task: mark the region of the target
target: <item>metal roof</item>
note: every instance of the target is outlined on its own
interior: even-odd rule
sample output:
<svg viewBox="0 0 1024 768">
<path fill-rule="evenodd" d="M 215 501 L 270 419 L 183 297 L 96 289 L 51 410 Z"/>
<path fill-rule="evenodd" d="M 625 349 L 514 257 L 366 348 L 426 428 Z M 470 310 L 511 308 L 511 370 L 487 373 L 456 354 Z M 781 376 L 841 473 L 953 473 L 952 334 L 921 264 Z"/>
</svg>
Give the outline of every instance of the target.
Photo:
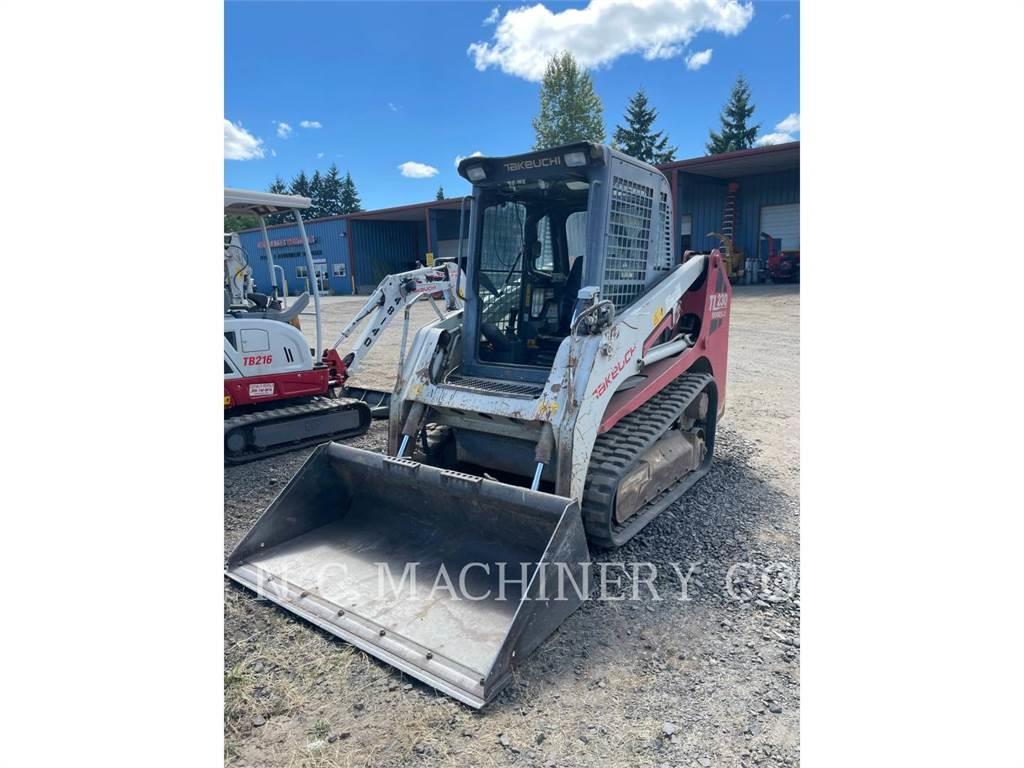
<svg viewBox="0 0 1024 768">
<path fill-rule="evenodd" d="M 293 195 L 225 188 L 224 193 L 224 213 L 261 215 L 305 209 L 309 208 L 312 202 L 310 198 Z"/>
<path fill-rule="evenodd" d="M 800 155 L 800 141 L 786 143 L 694 158 L 659 165 L 658 168 L 664 172 L 676 170 L 687 173 L 692 173 L 719 178 L 732 178 L 794 169 L 799 167 Z"/>
<path fill-rule="evenodd" d="M 411 221 L 423 221 L 424 209 L 459 210 L 463 197 L 458 197 L 380 209 L 369 211 L 363 211 L 342 215 L 341 218 L 365 221 L 366 220 Z"/>
<path fill-rule="evenodd" d="M 719 178 L 734 178 L 794 169 L 799 167 L 800 153 L 800 141 L 733 152 L 688 159 L 657 165 L 665 173 L 675 171 Z M 312 204 L 308 198 L 270 193 L 230 189 L 225 189 L 225 212 L 261 214 L 307 208 Z M 423 221 L 425 209 L 459 210 L 463 197 L 451 198 L 346 214 L 339 214 L 308 220 L 307 223 L 340 219 L 367 221 Z"/>
</svg>

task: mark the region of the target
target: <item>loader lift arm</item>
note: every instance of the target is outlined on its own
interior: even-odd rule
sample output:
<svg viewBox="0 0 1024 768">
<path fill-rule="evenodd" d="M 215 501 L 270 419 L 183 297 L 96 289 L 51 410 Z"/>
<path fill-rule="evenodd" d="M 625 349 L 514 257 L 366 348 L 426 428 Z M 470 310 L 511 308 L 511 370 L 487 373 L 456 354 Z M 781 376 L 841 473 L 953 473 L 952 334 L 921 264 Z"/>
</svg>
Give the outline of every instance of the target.
<svg viewBox="0 0 1024 768">
<path fill-rule="evenodd" d="M 447 312 L 461 309 L 462 304 L 458 294 L 459 269 L 457 264 L 450 263 L 439 267 L 425 267 L 386 276 L 370 295 L 365 303 L 340 332 L 332 346 L 323 353 L 323 361 L 331 370 L 331 379 L 335 386 L 342 386 L 370 351 L 397 315 L 399 308 L 403 310 L 403 332 L 399 363 L 399 371 L 403 365 L 411 308 L 417 302 L 427 298 L 440 320 L 446 316 L 437 305 L 436 294 L 442 294 Z M 354 334 L 364 320 L 373 315 L 344 357 L 339 356 L 337 348 Z"/>
</svg>

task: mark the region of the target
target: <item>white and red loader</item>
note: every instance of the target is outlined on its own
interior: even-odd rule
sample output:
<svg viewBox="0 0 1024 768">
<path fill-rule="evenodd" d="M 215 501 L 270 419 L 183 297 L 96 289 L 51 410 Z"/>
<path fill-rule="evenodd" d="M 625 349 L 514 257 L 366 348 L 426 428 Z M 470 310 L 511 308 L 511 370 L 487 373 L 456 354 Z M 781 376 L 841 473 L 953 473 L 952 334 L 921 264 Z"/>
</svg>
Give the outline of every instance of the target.
<svg viewBox="0 0 1024 768">
<path fill-rule="evenodd" d="M 418 330 L 391 396 L 387 454 L 378 454 L 330 442 L 316 451 L 229 556 L 227 576 L 405 672 L 474 707 L 482 707 L 509 681 L 513 666 L 523 660 L 588 596 L 589 588 L 565 589 L 588 581 L 591 550 L 622 546 L 710 469 L 717 423 L 724 409 L 731 288 L 720 252 L 681 257 L 669 182 L 659 170 L 606 146 L 583 142 L 513 157 L 464 159 L 458 170 L 472 184 L 464 307 Z M 399 589 L 381 592 L 381 567 L 402 581 Z M 442 577 L 459 585 L 456 593 L 436 589 Z M 522 580 L 505 578 L 522 567 Z"/>
</svg>

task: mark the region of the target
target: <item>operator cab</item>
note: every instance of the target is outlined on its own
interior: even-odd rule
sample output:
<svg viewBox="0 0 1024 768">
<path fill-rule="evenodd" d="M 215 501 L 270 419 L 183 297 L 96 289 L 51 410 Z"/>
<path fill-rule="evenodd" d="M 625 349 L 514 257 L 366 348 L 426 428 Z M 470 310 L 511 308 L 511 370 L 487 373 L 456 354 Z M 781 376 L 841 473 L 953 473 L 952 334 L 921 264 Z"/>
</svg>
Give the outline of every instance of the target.
<svg viewBox="0 0 1024 768">
<path fill-rule="evenodd" d="M 485 195 L 475 287 L 480 306 L 478 352 L 480 361 L 550 368 L 559 345 L 569 332 L 572 312 L 581 282 L 587 213 L 587 184 L 581 181 L 582 189 L 572 190 L 562 182 L 547 185 L 542 182 L 532 189 Z"/>
<path fill-rule="evenodd" d="M 469 158 L 460 165 L 460 172 L 475 184 L 469 272 L 472 299 L 466 326 L 473 347 L 465 362 L 491 368 L 475 374 L 514 379 L 544 381 L 560 345 L 570 332 L 573 313 L 584 274 L 591 183 L 588 173 L 591 144 L 579 144 L 512 158 Z"/>
</svg>

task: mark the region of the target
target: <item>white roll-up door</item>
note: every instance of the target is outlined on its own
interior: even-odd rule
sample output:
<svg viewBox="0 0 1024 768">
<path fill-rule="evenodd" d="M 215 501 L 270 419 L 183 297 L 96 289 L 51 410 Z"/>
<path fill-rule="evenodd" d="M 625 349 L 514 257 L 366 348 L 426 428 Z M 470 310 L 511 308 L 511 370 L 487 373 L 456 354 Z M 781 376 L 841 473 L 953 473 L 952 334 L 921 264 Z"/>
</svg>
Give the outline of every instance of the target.
<svg viewBox="0 0 1024 768">
<path fill-rule="evenodd" d="M 799 204 L 789 204 L 787 205 L 767 206 L 761 207 L 761 218 L 760 231 L 782 241 L 782 250 L 787 251 L 799 251 L 800 247 Z"/>
<path fill-rule="evenodd" d="M 451 240 L 439 240 L 437 243 L 437 251 L 435 254 L 435 259 L 444 258 L 449 258 L 454 259 L 458 256 L 459 246 L 459 239 L 453 239 Z M 464 254 L 468 247 L 464 241 L 463 248 Z"/>
</svg>

